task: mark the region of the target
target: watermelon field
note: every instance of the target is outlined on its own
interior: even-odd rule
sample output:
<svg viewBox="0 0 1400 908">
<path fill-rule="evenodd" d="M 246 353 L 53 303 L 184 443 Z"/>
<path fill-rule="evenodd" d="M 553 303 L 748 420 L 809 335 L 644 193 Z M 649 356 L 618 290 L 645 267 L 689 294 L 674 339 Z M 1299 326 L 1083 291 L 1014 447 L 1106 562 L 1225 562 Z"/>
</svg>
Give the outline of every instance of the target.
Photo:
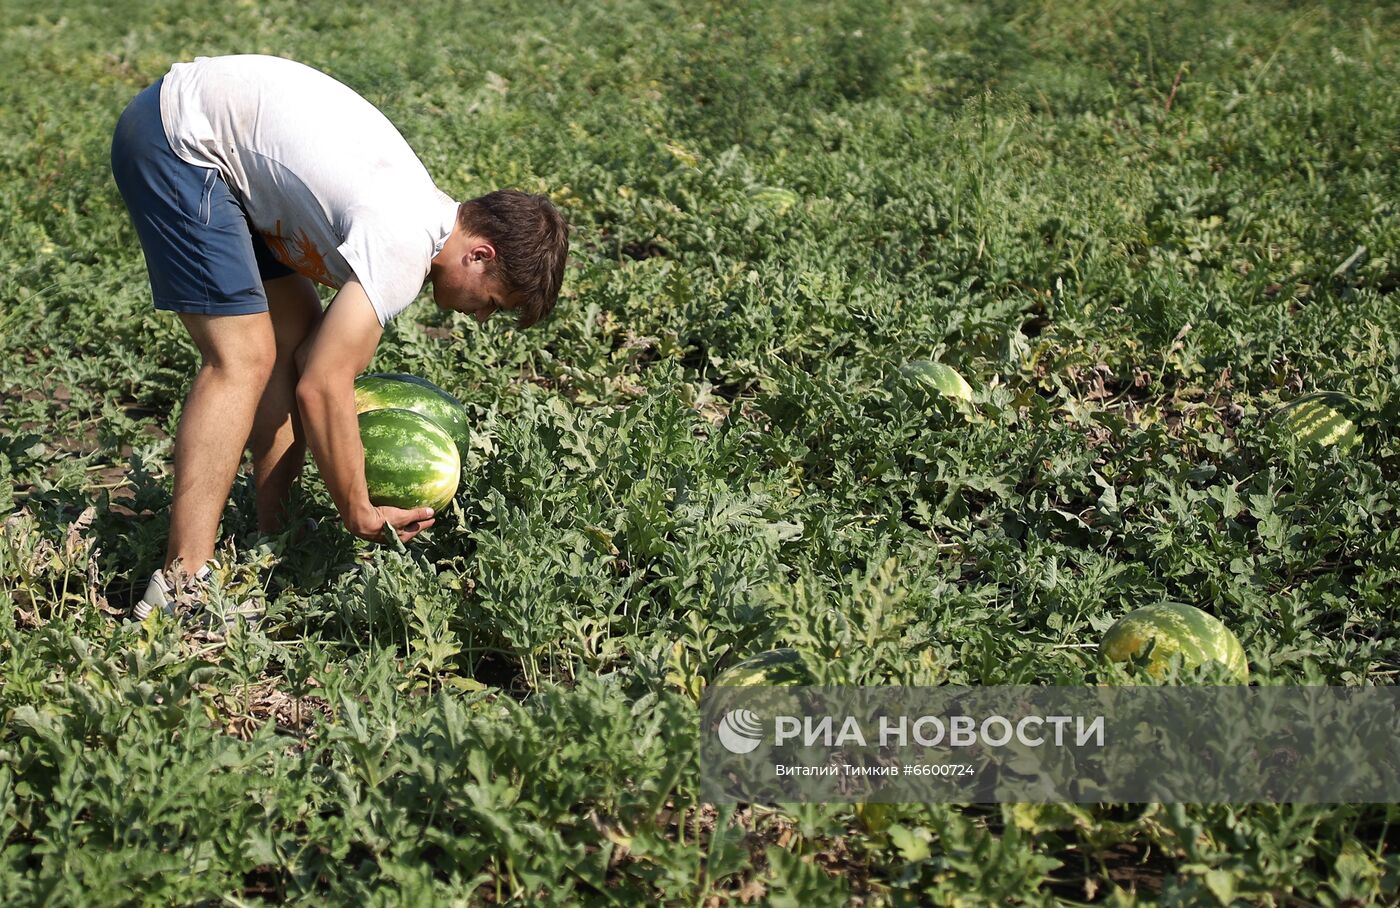
<svg viewBox="0 0 1400 908">
<path fill-rule="evenodd" d="M 700 797 L 698 701 L 722 673 L 755 654 L 792 649 L 811 679 L 832 685 L 1231 683 L 1209 666 L 1101 662 L 1104 632 L 1132 610 L 1165 602 L 1195 606 L 1239 638 L 1251 685 L 1392 686 L 1400 673 L 1400 18 L 1392 2 L 816 0 L 495 3 L 0 1 L 0 905 L 613 906 L 1194 905 L 1357 906 L 1400 902 L 1400 807 L 1395 804 L 709 804 Z M 212 602 L 264 604 L 263 625 L 217 637 L 159 614 L 137 623 L 130 610 L 166 550 L 172 441 L 199 354 L 175 317 L 152 310 L 141 250 L 108 168 L 111 129 L 128 100 L 181 59 L 245 51 L 289 56 L 332 74 L 386 112 L 444 190 L 461 199 L 505 187 L 548 194 L 572 224 L 570 263 L 556 311 L 531 329 L 455 316 L 421 299 L 388 328 L 370 370 L 423 376 L 463 402 L 471 428 L 457 497 L 410 545 L 371 545 L 346 533 L 310 463 L 292 509 L 320 522 L 308 536 L 258 534 L 250 470 L 239 477 L 223 520 Z M 923 361 L 965 378 L 970 400 L 923 383 Z"/>
</svg>

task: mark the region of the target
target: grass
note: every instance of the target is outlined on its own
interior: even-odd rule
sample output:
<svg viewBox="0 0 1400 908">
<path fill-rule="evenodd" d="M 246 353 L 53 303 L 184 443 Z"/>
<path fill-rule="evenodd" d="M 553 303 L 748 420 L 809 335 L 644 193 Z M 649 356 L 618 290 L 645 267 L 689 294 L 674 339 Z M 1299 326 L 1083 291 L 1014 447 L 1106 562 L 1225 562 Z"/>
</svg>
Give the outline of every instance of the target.
<svg viewBox="0 0 1400 908">
<path fill-rule="evenodd" d="M 1374 4 L 994 2 L 537 4 L 464 13 L 453 3 L 66 4 L 62 9 L 0 2 L 0 186 L 0 463 L 0 887 L 4 904 L 1053 904 L 1363 905 L 1396 899 L 1395 805 L 898 805 L 877 820 L 847 805 L 709 806 L 698 799 L 694 704 L 707 682 L 745 656 L 782 645 L 844 683 L 1081 684 L 1101 677 L 1092 645 L 1126 610 L 1165 598 L 1198 604 L 1241 637 L 1256 684 L 1391 684 L 1399 667 L 1395 591 L 1400 580 L 1397 261 L 1397 26 Z M 313 469 L 294 507 L 325 520 L 308 545 L 258 536 L 245 476 L 225 516 L 219 596 L 263 598 L 269 626 L 222 641 L 124 617 L 164 550 L 171 440 L 197 353 L 174 319 L 152 311 L 139 247 L 106 167 L 110 132 L 124 103 L 178 60 L 230 52 L 281 53 L 330 72 L 382 107 L 447 192 L 464 198 L 506 185 L 550 194 L 576 227 L 564 295 L 551 321 L 529 330 L 456 321 L 420 301 L 390 327 L 371 369 L 422 374 L 466 401 L 478 430 L 453 512 L 408 551 L 369 548 L 342 532 Z M 1362 443 L 1346 457 L 1301 450 L 1267 425 L 1274 406 L 1315 389 L 1357 398 Z M 951 363 L 977 388 L 975 422 L 890 380 L 912 358 Z M 792 207 L 766 203 L 759 186 L 792 190 Z"/>
</svg>

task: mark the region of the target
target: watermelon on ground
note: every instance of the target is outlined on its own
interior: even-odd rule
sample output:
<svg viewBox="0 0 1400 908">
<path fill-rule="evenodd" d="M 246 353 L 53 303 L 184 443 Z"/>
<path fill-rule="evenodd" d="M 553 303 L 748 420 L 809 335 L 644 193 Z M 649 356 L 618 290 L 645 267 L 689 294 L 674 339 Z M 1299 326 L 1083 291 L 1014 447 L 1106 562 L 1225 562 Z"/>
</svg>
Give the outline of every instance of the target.
<svg viewBox="0 0 1400 908">
<path fill-rule="evenodd" d="M 1356 401 L 1344 394 L 1337 392 L 1315 392 L 1298 397 L 1274 411 L 1273 421 L 1276 429 L 1287 437 L 1291 437 L 1301 445 L 1316 449 L 1335 445 L 1344 454 L 1360 440 L 1352 415 L 1357 409 Z"/>
<path fill-rule="evenodd" d="M 900 374 L 907 382 L 927 391 L 932 391 L 952 400 L 970 404 L 972 400 L 972 390 L 970 386 L 956 370 L 945 364 L 924 360 L 915 360 L 908 363 L 900 369 Z"/>
<path fill-rule="evenodd" d="M 1248 679 L 1248 664 L 1243 648 L 1233 633 L 1218 619 L 1193 606 L 1174 602 L 1163 602 L 1134 610 L 1122 618 L 1109 629 L 1101 641 L 1100 653 L 1111 661 L 1127 661 L 1150 650 L 1146 669 L 1154 677 L 1160 677 L 1165 671 L 1172 656 L 1179 653 L 1186 667 L 1198 666 L 1213 660 L 1222 663 L 1243 684 Z"/>
<path fill-rule="evenodd" d="M 453 395 L 425 379 L 404 373 L 377 373 L 362 376 L 356 380 L 354 387 L 357 413 L 388 408 L 407 409 L 432 419 L 440 424 L 454 440 L 460 458 L 465 462 L 470 441 L 467 410 Z"/>
<path fill-rule="evenodd" d="M 799 653 L 790 647 L 766 652 L 747 658 L 724 672 L 714 680 L 716 685 L 735 687 L 770 685 L 792 685 L 811 684 L 812 680 L 806 670 Z"/>
<path fill-rule="evenodd" d="M 799 198 L 797 194 L 791 190 L 785 188 L 773 186 L 756 186 L 749 189 L 748 196 L 751 201 L 774 212 L 780 216 L 784 214 L 798 202 Z"/>
<path fill-rule="evenodd" d="M 410 410 L 399 408 L 383 408 L 364 412 L 359 415 L 359 429 L 365 453 L 365 473 L 371 502 L 376 505 L 388 505 L 401 508 L 432 507 L 436 512 L 446 507 L 456 494 L 461 473 L 461 463 L 456 444 L 448 432 L 432 419 Z"/>
</svg>

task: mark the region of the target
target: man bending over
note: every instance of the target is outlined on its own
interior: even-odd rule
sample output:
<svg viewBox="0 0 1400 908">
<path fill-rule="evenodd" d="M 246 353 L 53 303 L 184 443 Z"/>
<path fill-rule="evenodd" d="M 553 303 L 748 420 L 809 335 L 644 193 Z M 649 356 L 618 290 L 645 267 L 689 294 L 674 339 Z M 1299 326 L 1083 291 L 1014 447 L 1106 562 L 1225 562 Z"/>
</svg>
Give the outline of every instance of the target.
<svg viewBox="0 0 1400 908">
<path fill-rule="evenodd" d="M 158 607 L 172 610 L 176 588 L 207 577 L 221 517 L 245 448 L 252 452 L 259 530 L 277 532 L 287 519 L 287 498 L 309 447 L 348 532 L 379 542 L 394 531 L 404 543 L 434 522 L 432 510 L 374 506 L 369 502 L 353 392 L 353 380 L 369 364 L 386 324 L 406 308 L 430 280 L 436 306 L 485 320 L 498 309 L 512 310 L 523 328 L 548 315 L 557 300 L 568 248 L 567 226 L 547 197 L 506 190 L 458 203 L 440 191 L 400 133 L 375 107 L 343 84 L 307 66 L 275 56 L 239 55 L 182 62 L 132 100 L 116 124 L 111 168 L 143 247 L 156 309 L 176 312 L 202 356 L 175 437 L 173 498 L 167 556 L 134 611 L 138 619 Z M 338 291 L 323 314 L 313 280 Z"/>
</svg>

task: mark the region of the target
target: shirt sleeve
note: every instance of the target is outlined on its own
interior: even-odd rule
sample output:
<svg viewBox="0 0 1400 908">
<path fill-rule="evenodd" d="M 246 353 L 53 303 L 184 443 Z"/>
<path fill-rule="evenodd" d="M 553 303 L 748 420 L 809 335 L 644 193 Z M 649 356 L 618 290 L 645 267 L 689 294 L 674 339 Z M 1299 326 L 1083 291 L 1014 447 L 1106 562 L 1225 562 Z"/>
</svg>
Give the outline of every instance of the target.
<svg viewBox="0 0 1400 908">
<path fill-rule="evenodd" d="M 410 305 L 421 290 L 427 275 L 433 252 L 431 244 L 423 230 L 399 224 L 393 219 L 361 215 L 352 219 L 345 241 L 337 248 L 366 292 L 382 327 Z"/>
</svg>

